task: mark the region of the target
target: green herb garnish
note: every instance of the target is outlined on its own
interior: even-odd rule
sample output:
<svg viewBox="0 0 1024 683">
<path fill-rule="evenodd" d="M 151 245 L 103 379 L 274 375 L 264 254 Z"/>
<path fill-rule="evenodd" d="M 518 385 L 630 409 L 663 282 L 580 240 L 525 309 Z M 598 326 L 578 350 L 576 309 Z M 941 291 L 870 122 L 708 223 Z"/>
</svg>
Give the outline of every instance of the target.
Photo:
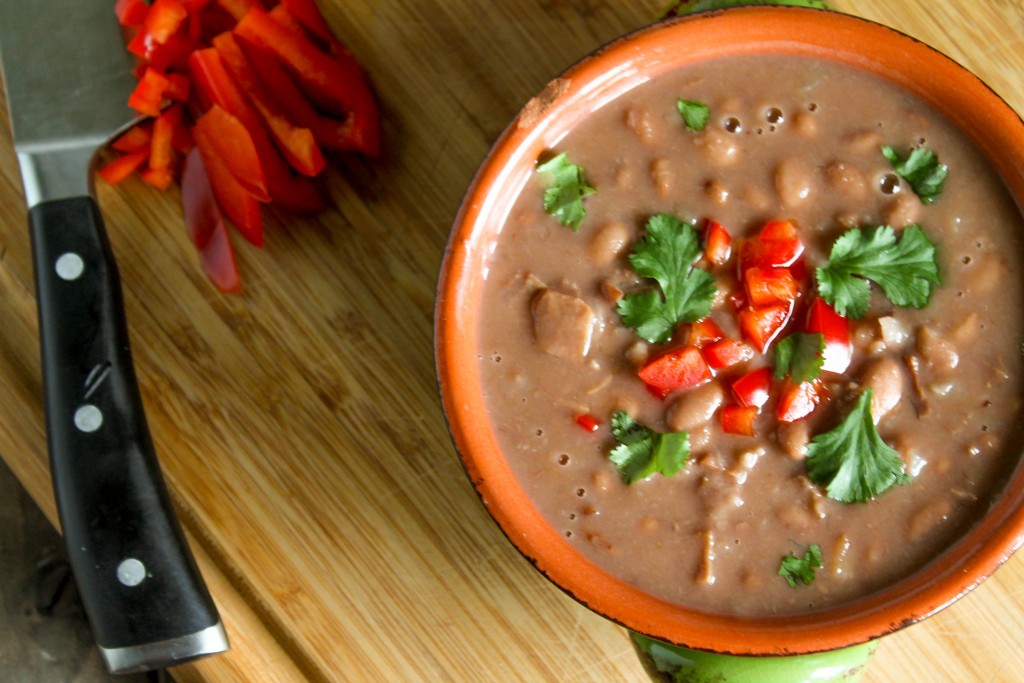
<svg viewBox="0 0 1024 683">
<path fill-rule="evenodd" d="M 617 468 L 622 479 L 627 484 L 632 484 L 656 474 L 671 477 L 682 469 L 690 455 L 689 435 L 685 432 L 671 433 L 658 433 L 636 421 L 624 411 L 616 411 L 611 418 L 612 433 L 620 444 L 611 453 L 610 458 Z"/>
<path fill-rule="evenodd" d="M 827 497 L 844 503 L 867 502 L 889 489 L 892 485 L 909 483 L 910 479 L 904 472 L 904 465 L 898 452 L 883 441 L 876 429 L 871 413 L 872 388 L 868 387 L 861 395 L 851 413 L 834 429 L 814 437 L 808 445 L 806 463 L 810 480 L 826 486 Z"/>
<path fill-rule="evenodd" d="M 940 162 L 935 153 L 923 147 L 917 147 L 912 149 L 907 157 L 901 157 L 892 146 L 882 146 L 881 152 L 891 164 L 895 173 L 908 182 L 923 204 L 931 204 L 941 193 L 943 184 L 948 174 L 948 167 Z"/>
<path fill-rule="evenodd" d="M 677 109 L 682 118 L 687 129 L 693 132 L 700 132 L 705 128 L 708 122 L 710 113 L 708 105 L 702 102 L 679 98 L 677 101 Z"/>
<path fill-rule="evenodd" d="M 579 230 L 580 225 L 586 214 L 582 199 L 597 190 L 586 182 L 582 168 L 568 161 L 567 154 L 563 152 L 537 167 L 537 172 L 552 175 L 552 184 L 544 191 L 543 205 L 546 212 L 556 218 L 563 226 L 570 227 L 574 232 Z"/>
<path fill-rule="evenodd" d="M 617 310 L 624 324 L 652 343 L 663 343 L 668 341 L 677 325 L 684 322 L 695 322 L 709 315 L 717 289 L 714 277 L 706 270 L 694 266 L 702 251 L 698 233 L 693 227 L 668 214 L 659 214 L 649 219 L 646 226 L 647 235 L 635 244 L 629 258 L 638 276 L 655 279 L 660 286 L 660 292 L 652 290 L 628 294 L 617 303 Z"/>
<path fill-rule="evenodd" d="M 934 285 L 940 284 L 935 247 L 917 224 L 904 228 L 900 239 L 891 226 L 877 226 L 864 229 L 854 228 L 841 235 L 833 245 L 827 265 L 816 269 L 819 294 L 842 316 L 857 318 L 864 316 L 870 301 L 870 280 L 878 284 L 892 303 L 902 306 L 924 307 L 928 302 Z"/>
<path fill-rule="evenodd" d="M 797 587 L 797 581 L 809 586 L 813 581 L 815 576 L 815 569 L 823 566 L 823 559 L 820 548 L 817 544 L 810 544 L 803 557 L 797 557 L 793 555 L 783 556 L 778 571 L 778 575 L 786 579 L 791 587 Z"/>
<path fill-rule="evenodd" d="M 831 9 L 828 3 L 823 0 L 677 0 L 665 10 L 662 16 L 664 18 L 683 15 L 696 12 L 750 5 L 778 5 L 815 8 L 820 9 Z"/>
<path fill-rule="evenodd" d="M 825 339 L 822 333 L 814 333 L 796 332 L 778 341 L 774 349 L 775 357 L 775 378 L 785 378 L 788 374 L 794 383 L 801 383 L 815 379 L 820 375 L 824 363 Z"/>
</svg>

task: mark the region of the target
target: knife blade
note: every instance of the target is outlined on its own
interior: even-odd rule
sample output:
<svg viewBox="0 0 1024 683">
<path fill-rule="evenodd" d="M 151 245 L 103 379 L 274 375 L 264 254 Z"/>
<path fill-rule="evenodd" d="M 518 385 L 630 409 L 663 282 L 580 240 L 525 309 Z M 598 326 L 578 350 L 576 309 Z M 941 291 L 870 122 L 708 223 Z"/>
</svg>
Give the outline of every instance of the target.
<svg viewBox="0 0 1024 683">
<path fill-rule="evenodd" d="M 49 456 L 60 521 L 75 579 L 94 635 L 107 667 L 115 674 L 158 669 L 226 650 L 228 643 L 217 609 L 201 576 L 173 510 L 148 429 L 130 351 L 120 280 L 91 180 L 96 153 L 103 143 L 134 118 L 126 103 L 134 84 L 130 54 L 126 51 L 111 0 L 1 0 L 0 5 L 0 63 L 27 205 L 35 274 Z"/>
</svg>

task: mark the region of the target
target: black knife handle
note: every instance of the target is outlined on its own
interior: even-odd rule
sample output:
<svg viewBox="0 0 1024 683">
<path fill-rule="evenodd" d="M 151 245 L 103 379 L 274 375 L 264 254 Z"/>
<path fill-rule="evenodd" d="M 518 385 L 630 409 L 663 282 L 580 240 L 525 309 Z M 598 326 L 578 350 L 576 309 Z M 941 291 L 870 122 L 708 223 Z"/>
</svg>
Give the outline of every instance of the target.
<svg viewBox="0 0 1024 683">
<path fill-rule="evenodd" d="M 151 442 L 131 357 L 119 276 L 96 201 L 90 196 L 41 202 L 30 209 L 29 217 L 34 253 L 49 452 L 60 519 L 74 574 L 95 638 L 105 656 L 114 651 L 116 661 L 107 666 L 134 663 L 127 671 L 157 668 L 212 653 L 182 651 L 195 648 L 195 634 L 223 632 L 216 608 L 198 570 L 173 511 Z M 171 661 L 155 661 L 166 655 L 163 645 L 172 645 Z"/>
</svg>

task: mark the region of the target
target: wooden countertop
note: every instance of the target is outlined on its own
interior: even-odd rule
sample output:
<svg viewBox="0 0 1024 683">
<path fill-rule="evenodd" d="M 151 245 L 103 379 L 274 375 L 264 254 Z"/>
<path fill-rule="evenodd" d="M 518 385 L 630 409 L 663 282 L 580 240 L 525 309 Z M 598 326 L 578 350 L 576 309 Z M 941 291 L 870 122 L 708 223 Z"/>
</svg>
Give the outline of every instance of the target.
<svg viewBox="0 0 1024 683">
<path fill-rule="evenodd" d="M 652 22 L 661 11 L 661 2 L 468 2 L 464 0 L 319 0 L 328 21 L 365 64 L 381 97 L 387 141 L 381 162 L 347 164 L 328 179 L 336 208 L 311 220 L 271 216 L 265 251 L 239 246 L 245 293 L 235 296 L 218 295 L 200 273 L 182 221 L 177 191 L 158 192 L 136 180 L 98 190 L 122 276 L 133 349 L 152 431 L 179 512 L 229 630 L 232 652 L 175 669 L 179 681 L 644 681 L 623 630 L 586 610 L 548 583 L 513 549 L 481 507 L 450 444 L 435 387 L 432 348 L 432 307 L 436 278 L 448 229 L 464 190 L 491 143 L 527 99 L 572 62 L 615 36 Z M 0 137 L 0 453 L 51 519 L 56 520 L 46 459 L 29 242 L 19 177 L 4 112 Z M 1017 556 L 971 595 L 927 621 L 885 639 L 866 681 L 1021 681 L 1024 660 L 1024 557 Z M 838 8 L 900 29 L 937 47 L 979 74 L 1018 111 L 1024 113 L 1024 3 L 1020 0 L 841 0 Z"/>
</svg>

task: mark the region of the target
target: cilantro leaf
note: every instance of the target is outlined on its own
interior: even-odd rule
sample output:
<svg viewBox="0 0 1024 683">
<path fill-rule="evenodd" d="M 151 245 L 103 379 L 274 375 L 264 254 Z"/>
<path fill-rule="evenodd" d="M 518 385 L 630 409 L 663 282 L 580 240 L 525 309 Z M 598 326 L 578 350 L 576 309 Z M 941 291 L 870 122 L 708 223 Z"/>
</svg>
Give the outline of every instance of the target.
<svg viewBox="0 0 1024 683">
<path fill-rule="evenodd" d="M 775 367 L 774 376 L 780 379 L 790 375 L 794 383 L 801 383 L 815 379 L 820 375 L 824 362 L 825 340 L 824 335 L 820 333 L 813 333 L 795 332 L 780 340 L 775 347 Z"/>
<path fill-rule="evenodd" d="M 611 418 L 612 433 L 620 443 L 611 453 L 610 458 L 617 468 L 624 483 L 631 484 L 659 473 L 666 477 L 671 477 L 682 469 L 690 455 L 689 435 L 685 432 L 671 433 L 658 433 L 636 421 L 624 411 L 616 411 Z"/>
<path fill-rule="evenodd" d="M 709 314 L 717 289 L 714 277 L 706 270 L 693 266 L 702 253 L 698 233 L 692 226 L 668 214 L 659 214 L 649 219 L 646 227 L 647 235 L 635 244 L 629 258 L 637 275 L 658 281 L 661 292 L 652 290 L 628 294 L 618 302 L 617 309 L 623 323 L 652 343 L 663 343 L 669 340 L 678 323 L 698 321 Z"/>
<path fill-rule="evenodd" d="M 563 226 L 569 227 L 575 232 L 579 230 L 580 225 L 586 214 L 582 199 L 597 190 L 586 182 L 582 168 L 568 161 L 567 154 L 563 152 L 537 167 L 537 172 L 552 175 L 552 184 L 544 191 L 543 202 L 545 211 L 556 218 Z"/>
<path fill-rule="evenodd" d="M 856 318 L 862 317 L 868 308 L 870 297 L 869 280 L 878 284 L 892 303 L 902 306 L 924 307 L 928 302 L 934 285 L 940 284 L 935 246 L 917 224 L 905 227 L 898 241 L 892 226 L 875 226 L 864 229 L 854 228 L 841 235 L 833 245 L 826 266 L 815 269 L 819 293 L 840 315 Z"/>
<path fill-rule="evenodd" d="M 778 5 L 817 8 L 818 9 L 831 9 L 829 3 L 822 0 L 678 0 L 667 9 L 661 17 L 664 18 L 683 15 L 696 12 L 741 6 L 754 5 Z"/>
<path fill-rule="evenodd" d="M 687 129 L 693 132 L 698 132 L 703 130 L 708 123 L 710 112 L 708 105 L 699 101 L 687 100 L 680 97 L 677 101 L 677 109 L 682 118 Z"/>
<path fill-rule="evenodd" d="M 923 147 L 914 147 L 906 157 L 901 157 L 892 146 L 885 145 L 881 149 L 882 153 L 890 163 L 897 175 L 907 181 L 922 203 L 927 204 L 933 203 L 941 193 L 943 183 L 948 175 L 948 167 L 940 162 L 937 155 L 933 152 Z"/>
<path fill-rule="evenodd" d="M 825 485 L 828 497 L 844 503 L 865 502 L 878 496 L 895 484 L 903 485 L 911 481 L 904 471 L 904 465 L 898 452 L 883 441 L 876 430 L 870 409 L 872 392 L 870 386 L 862 393 L 850 414 L 833 430 L 814 437 L 808 445 L 806 462 L 809 478 L 814 482 Z"/>
<path fill-rule="evenodd" d="M 813 582 L 815 575 L 814 570 L 823 566 L 823 559 L 820 547 L 816 544 L 810 544 L 802 559 L 793 555 L 783 556 L 778 571 L 778 575 L 786 579 L 791 587 L 797 587 L 798 580 L 805 585 L 809 585 Z"/>
</svg>

